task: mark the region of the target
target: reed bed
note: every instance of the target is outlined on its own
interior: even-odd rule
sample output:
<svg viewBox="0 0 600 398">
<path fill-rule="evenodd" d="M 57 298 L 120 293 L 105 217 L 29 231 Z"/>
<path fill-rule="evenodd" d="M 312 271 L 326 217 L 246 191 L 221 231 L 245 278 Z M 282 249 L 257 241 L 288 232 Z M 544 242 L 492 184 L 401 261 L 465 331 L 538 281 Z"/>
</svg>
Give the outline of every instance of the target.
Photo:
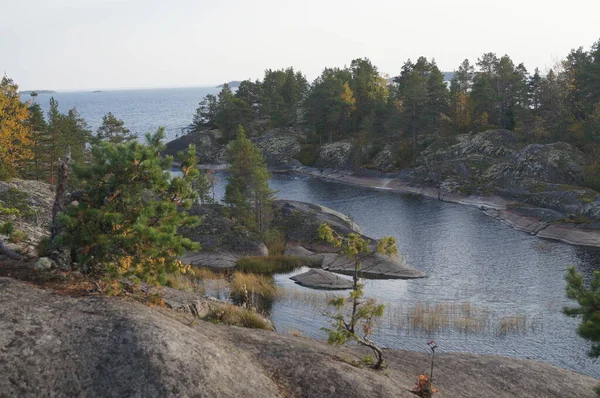
<svg viewBox="0 0 600 398">
<path fill-rule="evenodd" d="M 484 309 L 475 308 L 471 303 L 418 303 L 407 307 L 403 306 L 389 306 L 386 315 L 390 326 L 402 329 L 418 330 L 430 333 L 452 329 L 464 333 L 474 332 L 483 330 L 487 327 L 489 320 L 489 312 Z"/>
<path fill-rule="evenodd" d="M 500 318 L 497 327 L 497 335 L 502 336 L 511 333 L 524 333 L 528 331 L 534 331 L 540 326 L 538 320 L 534 318 L 529 318 L 524 315 L 516 315 L 514 316 L 508 316 Z"/>
<path fill-rule="evenodd" d="M 376 328 L 415 331 L 430 334 L 451 330 L 462 334 L 481 333 L 492 333 L 498 335 L 525 333 L 540 327 L 542 321 L 537 317 L 523 314 L 509 315 L 501 315 L 484 307 L 480 307 L 468 302 L 452 302 L 448 303 L 420 303 L 396 305 L 385 303 L 385 314 L 379 321 Z M 331 310 L 327 302 L 341 294 L 337 294 L 296 290 L 283 290 L 278 293 L 277 300 L 285 305 L 299 305 L 308 307 L 314 312 L 325 313 Z"/>
<path fill-rule="evenodd" d="M 260 296 L 266 299 L 273 299 L 277 296 L 278 290 L 272 278 L 267 276 L 241 272 L 234 272 L 230 287 L 232 296 Z"/>
<path fill-rule="evenodd" d="M 280 289 L 278 293 L 277 301 L 285 305 L 304 305 L 315 311 L 322 312 L 326 311 L 328 306 L 328 302 L 332 299 L 339 296 L 339 294 L 326 293 L 309 291 L 292 289 Z"/>
<path fill-rule="evenodd" d="M 272 255 L 271 256 L 257 257 L 247 257 L 239 259 L 236 264 L 236 269 L 240 271 L 248 273 L 267 274 L 271 275 L 277 273 L 286 273 L 291 272 L 307 264 L 306 259 L 294 256 Z"/>
</svg>

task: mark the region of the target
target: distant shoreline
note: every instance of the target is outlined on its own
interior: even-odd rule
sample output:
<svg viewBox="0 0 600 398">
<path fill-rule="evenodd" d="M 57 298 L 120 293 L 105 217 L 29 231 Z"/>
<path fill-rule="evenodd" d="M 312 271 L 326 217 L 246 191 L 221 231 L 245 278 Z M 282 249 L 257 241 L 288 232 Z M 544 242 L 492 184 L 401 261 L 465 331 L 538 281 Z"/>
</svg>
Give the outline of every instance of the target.
<svg viewBox="0 0 600 398">
<path fill-rule="evenodd" d="M 21 93 L 19 94 L 29 94 L 33 93 L 42 94 L 53 94 L 58 92 L 51 90 L 24 90 L 19 92 Z"/>
</svg>

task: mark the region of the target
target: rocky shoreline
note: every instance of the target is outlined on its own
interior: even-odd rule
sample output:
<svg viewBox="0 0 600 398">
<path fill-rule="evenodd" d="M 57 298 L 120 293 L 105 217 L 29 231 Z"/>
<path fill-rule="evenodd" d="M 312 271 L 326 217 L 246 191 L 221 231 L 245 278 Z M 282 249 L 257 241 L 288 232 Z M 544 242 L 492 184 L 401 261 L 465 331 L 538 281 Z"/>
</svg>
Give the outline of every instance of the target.
<svg viewBox="0 0 600 398">
<path fill-rule="evenodd" d="M 221 397 L 251 396 L 256 397 L 416 397 L 409 390 L 415 383 L 419 374 L 429 367 L 430 357 L 425 353 L 385 349 L 389 367 L 384 374 L 359 365 L 366 352 L 356 347 L 336 347 L 319 340 L 269 331 L 219 325 L 193 318 L 189 312 L 145 305 L 130 299 L 97 295 L 71 295 L 37 287 L 11 278 L 0 277 L 0 343 L 4 348 L 0 352 L 0 396 L 121 396 L 176 397 L 184 396 Z M 494 356 L 443 352 L 436 353 L 435 384 L 440 390 L 436 397 L 474 397 L 492 395 L 496 397 L 593 397 L 598 379 L 539 362 Z M 201 298 L 183 298 L 183 306 L 205 307 L 214 304 Z"/>
<path fill-rule="evenodd" d="M 516 229 L 545 238 L 581 246 L 600 247 L 600 194 L 587 185 L 585 168 L 587 160 L 579 149 L 569 143 L 528 144 L 514 133 L 506 130 L 492 130 L 449 137 L 434 136 L 408 168 L 398 169 L 393 144 L 387 144 L 380 147 L 373 144 L 360 145 L 350 139 L 321 144 L 306 144 L 306 133 L 290 128 L 255 132 L 252 139 L 264 156 L 272 172 L 295 173 L 347 184 L 391 191 L 417 194 L 449 202 L 480 207 L 489 215 Z M 198 155 L 200 164 L 211 164 L 210 168 L 224 168 L 226 146 L 218 143 L 219 130 L 192 132 L 168 144 L 169 151 L 174 151 L 189 143 L 197 143 L 201 149 Z M 303 165 L 298 159 L 308 160 L 302 152 L 307 145 L 313 150 L 310 166 Z"/>
<path fill-rule="evenodd" d="M 600 247 L 600 229 L 590 227 L 586 228 L 572 223 L 554 223 L 546 221 L 539 217 L 520 214 L 519 210 L 524 204 L 496 195 L 489 196 L 471 195 L 462 195 L 457 193 L 445 192 L 438 188 L 413 186 L 397 178 L 387 177 L 384 173 L 370 172 L 368 176 L 360 172 L 342 171 L 301 166 L 287 169 L 275 168 L 270 171 L 277 173 L 294 173 L 346 184 L 403 193 L 410 193 L 438 199 L 442 201 L 478 207 L 488 215 L 501 221 L 513 228 L 542 238 L 556 240 L 575 245 L 595 247 Z M 541 208 L 532 208 L 536 210 L 544 210 Z"/>
</svg>

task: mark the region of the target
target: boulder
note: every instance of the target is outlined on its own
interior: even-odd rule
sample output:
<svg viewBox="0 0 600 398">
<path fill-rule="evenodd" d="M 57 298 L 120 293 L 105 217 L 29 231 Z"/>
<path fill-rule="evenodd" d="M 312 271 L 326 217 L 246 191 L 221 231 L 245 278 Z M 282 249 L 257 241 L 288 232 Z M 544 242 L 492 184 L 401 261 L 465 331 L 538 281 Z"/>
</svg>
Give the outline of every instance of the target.
<svg viewBox="0 0 600 398">
<path fill-rule="evenodd" d="M 196 145 L 196 154 L 201 164 L 221 164 L 225 162 L 225 154 L 224 135 L 222 131 L 218 129 L 205 129 L 190 132 L 167 143 L 163 154 L 166 155 L 176 156 L 178 152 L 185 150 L 191 144 Z"/>
<path fill-rule="evenodd" d="M 265 256 L 269 254 L 268 249 L 263 242 L 259 241 L 246 232 L 233 228 L 233 222 L 223 214 L 223 208 L 219 205 L 195 205 L 189 210 L 190 214 L 200 217 L 202 221 L 198 226 L 190 228 L 181 228 L 179 232 L 186 237 L 201 244 L 201 250 L 197 252 L 189 252 L 179 258 L 185 263 L 198 266 L 205 266 L 213 268 L 226 269 L 233 268 L 238 259 L 245 256 Z"/>
<path fill-rule="evenodd" d="M 339 234 L 346 236 L 350 233 L 358 233 L 370 242 L 374 250 L 376 241 L 364 235 L 358 225 L 341 213 L 323 206 L 290 200 L 278 200 L 274 202 L 275 214 L 275 222 L 285 233 L 288 243 L 284 254 L 304 257 L 313 263 L 320 264 L 321 269 L 346 274 L 354 274 L 354 262 L 346 257 L 338 253 L 339 249 L 318 239 L 318 228 L 325 222 Z M 389 257 L 376 253 L 363 261 L 361 275 L 367 278 L 418 278 L 426 276 L 423 272 L 409 267 L 403 257 L 399 255 Z"/>
<path fill-rule="evenodd" d="M 251 138 L 252 141 L 261 152 L 265 158 L 267 165 L 273 167 L 294 167 L 301 166 L 300 162 L 293 157 L 301 151 L 301 141 L 304 137 L 300 133 L 289 128 L 276 128 L 267 131 L 262 135 Z"/>
<path fill-rule="evenodd" d="M 357 168 L 361 164 L 356 162 L 356 158 L 354 155 L 356 148 L 352 142 L 348 141 L 338 141 L 321 145 L 318 151 L 318 157 L 314 165 L 315 167 L 322 168 L 343 169 L 348 170 Z"/>
<path fill-rule="evenodd" d="M 35 262 L 34 267 L 35 268 L 39 270 L 46 270 L 56 266 L 55 265 L 54 261 L 47 257 L 41 257 Z"/>
<path fill-rule="evenodd" d="M 310 269 L 309 271 L 289 278 L 300 285 L 307 287 L 319 289 L 330 289 L 334 290 L 338 289 L 343 290 L 352 288 L 353 284 L 352 280 L 344 278 L 337 274 L 320 269 Z"/>
<path fill-rule="evenodd" d="M 398 254 L 390 256 L 375 253 L 362 260 L 362 266 L 360 272 L 361 277 L 372 279 L 407 279 L 422 278 L 426 276 L 425 272 L 409 267 L 402 256 Z M 333 253 L 328 253 L 323 255 L 324 259 L 321 267 L 325 270 L 350 275 L 354 275 L 355 264 L 354 260 L 347 257 L 345 255 Z"/>
<path fill-rule="evenodd" d="M 0 214 L 0 224 L 9 221 L 13 223 L 16 230 L 24 232 L 28 237 L 17 244 L 11 245 L 12 250 L 18 250 L 28 256 L 35 256 L 37 251 L 37 246 L 42 239 L 49 236 L 49 228 L 52 216 L 52 207 L 55 195 L 50 185 L 40 181 L 14 179 L 9 182 L 0 181 L 0 205 L 9 208 L 18 208 L 20 212 L 20 216 Z"/>
<path fill-rule="evenodd" d="M 337 232 L 343 235 L 353 232 L 362 233 L 360 227 L 345 215 L 332 209 L 320 205 L 290 200 L 276 200 L 273 205 L 274 209 L 274 224 L 281 228 L 285 233 L 287 241 L 294 243 L 301 242 L 305 248 L 312 244 L 316 241 L 319 226 L 324 223 L 328 224 Z"/>
</svg>

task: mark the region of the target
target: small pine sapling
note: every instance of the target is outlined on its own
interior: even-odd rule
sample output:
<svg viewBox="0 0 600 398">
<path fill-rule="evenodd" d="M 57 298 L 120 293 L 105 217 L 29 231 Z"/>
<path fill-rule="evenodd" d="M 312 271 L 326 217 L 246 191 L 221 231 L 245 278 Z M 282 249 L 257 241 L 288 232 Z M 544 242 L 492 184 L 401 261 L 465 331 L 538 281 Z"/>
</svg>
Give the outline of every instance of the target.
<svg viewBox="0 0 600 398">
<path fill-rule="evenodd" d="M 337 233 L 328 224 L 322 224 L 318 231 L 319 238 L 341 249 L 342 253 L 354 262 L 353 286 L 348 298 L 344 297 L 338 297 L 333 299 L 328 303 L 337 309 L 337 313 L 330 315 L 332 320 L 332 328 L 323 328 L 328 334 L 328 340 L 330 344 L 342 345 L 351 339 L 363 346 L 370 348 L 374 352 L 376 359 L 372 365 L 375 370 L 384 368 L 383 350 L 370 338 L 372 334 L 375 320 L 383 315 L 385 305 L 377 303 L 375 299 L 363 299 L 364 293 L 364 285 L 359 282 L 359 278 L 362 262 L 366 258 L 376 253 L 391 255 L 397 253 L 395 237 L 385 237 L 379 240 L 376 246 L 372 248 L 371 241 L 357 233 L 351 233 L 345 237 Z M 344 311 L 347 302 L 351 307 L 349 319 Z"/>
</svg>

